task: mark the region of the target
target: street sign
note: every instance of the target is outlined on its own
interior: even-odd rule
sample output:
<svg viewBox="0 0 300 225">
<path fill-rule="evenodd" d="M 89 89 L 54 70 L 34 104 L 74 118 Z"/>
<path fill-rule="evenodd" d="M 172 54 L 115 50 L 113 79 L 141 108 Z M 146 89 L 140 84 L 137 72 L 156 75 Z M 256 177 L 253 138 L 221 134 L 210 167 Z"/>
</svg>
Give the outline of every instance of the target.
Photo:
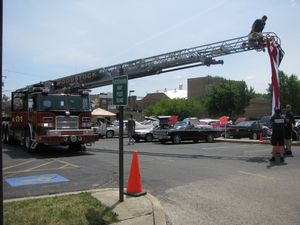
<svg viewBox="0 0 300 225">
<path fill-rule="evenodd" d="M 114 77 L 112 82 L 113 84 L 113 105 L 120 106 L 127 106 L 128 102 L 128 76 L 126 75 L 121 75 L 123 76 Z"/>
</svg>

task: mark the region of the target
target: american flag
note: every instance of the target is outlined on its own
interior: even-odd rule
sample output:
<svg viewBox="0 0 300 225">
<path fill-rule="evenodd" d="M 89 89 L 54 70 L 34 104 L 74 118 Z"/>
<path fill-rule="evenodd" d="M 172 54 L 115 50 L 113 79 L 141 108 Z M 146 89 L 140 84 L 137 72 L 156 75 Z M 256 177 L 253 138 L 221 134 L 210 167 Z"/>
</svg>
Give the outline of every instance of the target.
<svg viewBox="0 0 300 225">
<path fill-rule="evenodd" d="M 280 88 L 278 70 L 279 66 L 283 57 L 282 51 L 281 50 L 279 45 L 273 41 L 268 41 L 267 44 L 268 52 L 270 57 L 272 74 L 272 91 L 273 89 L 272 98 L 272 116 L 274 113 L 275 108 L 280 108 L 280 91 L 279 93 Z"/>
</svg>

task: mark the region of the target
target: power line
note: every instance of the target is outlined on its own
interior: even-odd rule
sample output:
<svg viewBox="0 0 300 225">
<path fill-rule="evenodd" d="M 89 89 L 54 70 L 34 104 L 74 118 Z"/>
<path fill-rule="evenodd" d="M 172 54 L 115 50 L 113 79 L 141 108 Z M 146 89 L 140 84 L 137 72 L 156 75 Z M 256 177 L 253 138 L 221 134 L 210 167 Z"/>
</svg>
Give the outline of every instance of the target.
<svg viewBox="0 0 300 225">
<path fill-rule="evenodd" d="M 7 69 L 3 69 L 4 72 L 12 73 L 21 74 L 27 76 L 33 77 L 34 76 L 40 76 L 36 74 L 32 74 L 30 73 L 24 72 L 13 70 Z"/>
</svg>

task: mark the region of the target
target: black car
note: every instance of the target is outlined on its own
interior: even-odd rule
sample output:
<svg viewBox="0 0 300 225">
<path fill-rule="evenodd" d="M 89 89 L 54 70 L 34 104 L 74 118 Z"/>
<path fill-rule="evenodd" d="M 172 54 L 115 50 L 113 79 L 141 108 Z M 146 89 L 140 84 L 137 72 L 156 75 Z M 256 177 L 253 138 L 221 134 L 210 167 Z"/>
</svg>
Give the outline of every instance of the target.
<svg viewBox="0 0 300 225">
<path fill-rule="evenodd" d="M 253 139 L 255 140 L 260 138 L 260 133 L 262 133 L 264 137 L 265 136 L 269 136 L 269 129 L 258 121 L 257 120 L 253 121 L 244 121 L 239 123 L 235 125 L 232 125 L 228 127 L 227 134 L 226 136 L 236 138 L 247 138 Z"/>
<path fill-rule="evenodd" d="M 195 143 L 199 141 L 200 140 L 205 140 L 208 142 L 213 142 L 215 137 L 220 137 L 220 131 L 216 129 L 210 127 L 198 125 L 194 125 L 190 119 L 187 119 L 183 121 L 178 121 L 174 126 L 174 127 L 167 129 L 156 129 L 153 131 L 154 135 L 155 136 L 153 137 L 158 139 L 160 143 L 164 143 L 168 141 L 172 141 L 173 144 L 178 144 L 185 140 L 191 140 L 195 142 Z"/>
</svg>

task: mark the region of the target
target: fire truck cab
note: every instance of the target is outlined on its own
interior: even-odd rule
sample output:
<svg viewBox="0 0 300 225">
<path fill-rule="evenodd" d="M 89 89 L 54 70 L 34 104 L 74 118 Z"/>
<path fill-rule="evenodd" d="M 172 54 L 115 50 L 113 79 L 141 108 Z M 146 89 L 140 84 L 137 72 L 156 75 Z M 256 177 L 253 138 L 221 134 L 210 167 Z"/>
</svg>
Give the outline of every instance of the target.
<svg viewBox="0 0 300 225">
<path fill-rule="evenodd" d="M 88 90 L 78 90 L 77 93 L 58 93 L 50 92 L 50 89 L 42 85 L 22 89 L 12 92 L 11 103 L 11 123 L 4 128 L 4 139 L 8 142 L 17 141 L 29 151 L 35 150 L 38 145 L 68 145 L 71 150 L 85 150 L 85 144 L 97 141 L 99 137 L 91 128 L 91 108 Z"/>
</svg>

